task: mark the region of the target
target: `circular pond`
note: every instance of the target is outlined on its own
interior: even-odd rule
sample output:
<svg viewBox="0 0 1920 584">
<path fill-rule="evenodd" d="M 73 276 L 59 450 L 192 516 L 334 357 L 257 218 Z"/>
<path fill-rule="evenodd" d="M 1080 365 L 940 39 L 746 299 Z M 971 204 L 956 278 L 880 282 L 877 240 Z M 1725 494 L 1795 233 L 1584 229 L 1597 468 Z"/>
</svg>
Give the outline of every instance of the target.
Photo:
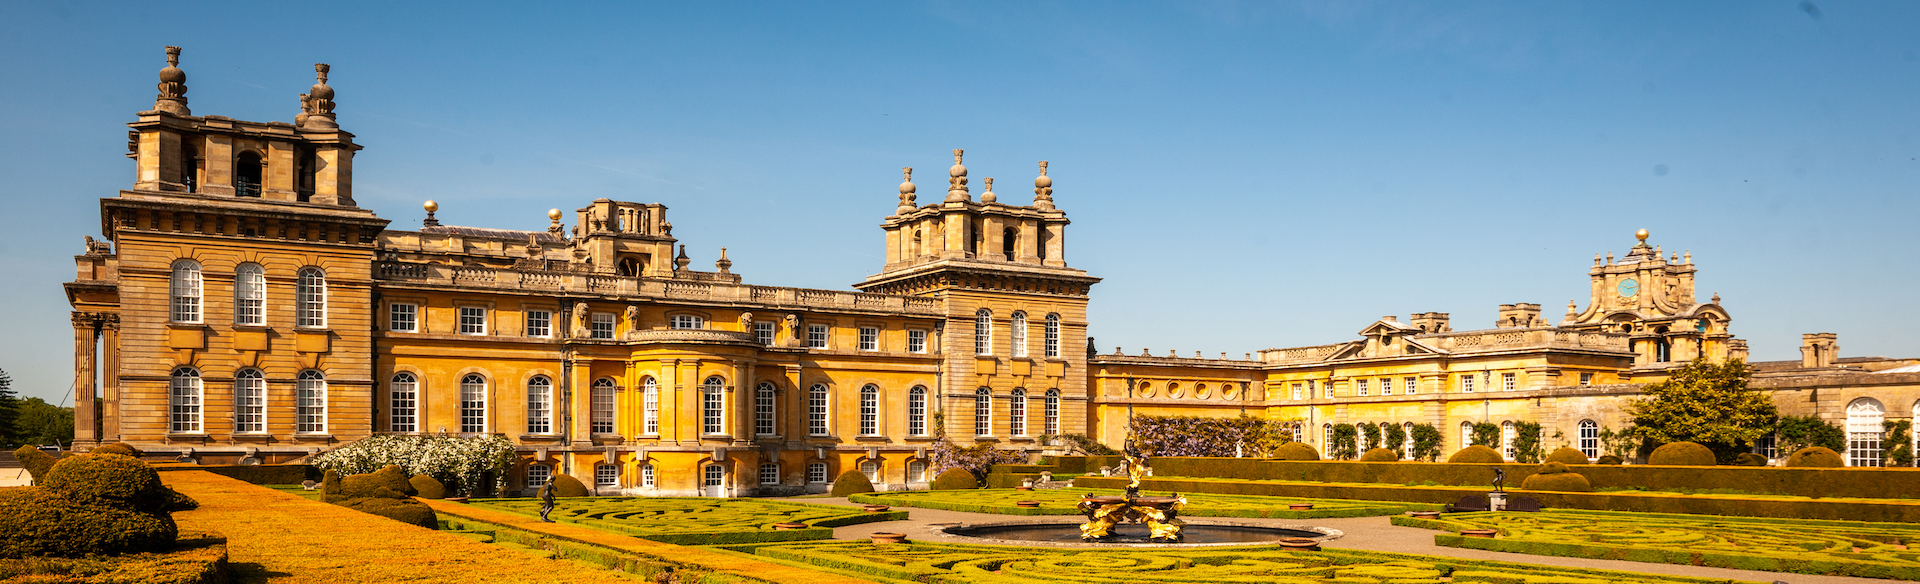
<svg viewBox="0 0 1920 584">
<path fill-rule="evenodd" d="M 1082 541 L 1079 523 L 1041 522 L 1011 522 L 1005 523 L 952 525 L 935 527 L 934 531 L 956 542 L 1058 546 L 1203 546 L 1271 544 L 1283 539 L 1308 538 L 1319 540 L 1331 539 L 1342 534 L 1338 530 L 1297 525 L 1275 526 L 1234 523 L 1188 523 L 1183 530 L 1183 540 L 1177 543 L 1157 542 L 1150 540 L 1148 526 L 1138 524 L 1117 525 L 1111 537 L 1096 541 Z"/>
</svg>

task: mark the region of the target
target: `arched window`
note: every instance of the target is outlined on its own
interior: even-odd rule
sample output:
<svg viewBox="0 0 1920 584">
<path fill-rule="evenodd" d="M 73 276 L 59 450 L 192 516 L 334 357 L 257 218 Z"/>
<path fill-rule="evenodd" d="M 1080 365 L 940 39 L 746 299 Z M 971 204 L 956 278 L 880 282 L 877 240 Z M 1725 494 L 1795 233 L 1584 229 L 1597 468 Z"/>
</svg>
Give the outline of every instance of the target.
<svg viewBox="0 0 1920 584">
<path fill-rule="evenodd" d="M 234 433 L 265 433 L 264 418 L 265 384 L 262 372 L 258 369 L 248 368 L 236 372 L 234 379 Z"/>
<path fill-rule="evenodd" d="M 926 463 L 922 460 L 915 459 L 909 462 L 907 466 L 907 471 L 906 480 L 909 482 L 916 482 L 923 483 L 927 481 L 926 472 Z"/>
<path fill-rule="evenodd" d="M 296 298 L 297 326 L 308 328 L 325 328 L 327 324 L 327 295 L 325 275 L 319 268 L 309 267 L 299 271 Z"/>
<path fill-rule="evenodd" d="M 1578 424 L 1578 449 L 1590 460 L 1596 460 L 1600 455 L 1599 425 L 1592 420 L 1581 420 Z"/>
<path fill-rule="evenodd" d="M 1026 419 L 1027 391 L 1022 388 L 1016 388 L 1011 392 L 1009 406 L 1009 431 L 1012 436 L 1027 436 Z"/>
<path fill-rule="evenodd" d="M 1044 395 L 1043 424 L 1043 433 L 1050 436 L 1056 436 L 1060 434 L 1060 392 L 1056 389 L 1048 389 Z"/>
<path fill-rule="evenodd" d="M 992 436 L 992 397 L 990 388 L 982 387 L 977 390 L 975 396 L 975 422 L 974 426 L 975 434 L 979 436 Z"/>
<path fill-rule="evenodd" d="M 923 436 L 927 435 L 926 418 L 926 388 L 922 386 L 915 386 L 909 390 L 907 407 L 908 419 L 908 434 L 914 436 Z"/>
<path fill-rule="evenodd" d="M 1358 452 L 1365 452 L 1375 445 L 1369 444 L 1369 433 L 1364 431 L 1358 431 L 1356 434 L 1356 444 Z M 1368 426 L 1364 423 L 1362 424 L 1355 424 L 1357 430 Z"/>
<path fill-rule="evenodd" d="M 1846 409 L 1847 455 L 1847 465 L 1858 467 L 1875 467 L 1882 466 L 1882 446 L 1881 441 L 1886 431 L 1883 426 L 1885 410 L 1881 403 L 1875 399 L 1863 397 L 1850 402 Z"/>
<path fill-rule="evenodd" d="M 1517 435 L 1514 423 L 1510 421 L 1504 421 L 1501 425 L 1501 451 L 1502 455 L 1505 459 L 1510 461 L 1515 459 L 1514 442 Z"/>
<path fill-rule="evenodd" d="M 1047 314 L 1044 332 L 1044 357 L 1049 358 L 1057 358 L 1061 356 L 1060 348 L 1061 344 L 1060 318 L 1058 314 Z"/>
<path fill-rule="evenodd" d="M 323 434 L 327 432 L 327 386 L 324 374 L 317 370 L 305 370 L 298 374 L 296 379 L 297 433 Z"/>
<path fill-rule="evenodd" d="M 702 398 L 702 434 L 724 434 L 726 411 L 725 380 L 719 376 L 710 376 L 704 380 L 701 388 Z"/>
<path fill-rule="evenodd" d="M 1012 347 L 1012 357 L 1023 358 L 1027 356 L 1027 316 L 1025 312 L 1017 311 L 1012 314 L 1010 336 Z"/>
<path fill-rule="evenodd" d="M 643 399 L 643 433 L 650 435 L 659 434 L 659 390 L 657 381 L 652 377 L 642 377 L 641 384 Z"/>
<path fill-rule="evenodd" d="M 1472 436 L 1473 424 L 1470 422 L 1461 422 L 1461 450 L 1473 445 Z"/>
<path fill-rule="evenodd" d="M 974 339 L 975 351 L 977 355 L 992 355 L 992 315 L 990 310 L 982 308 L 976 312 L 976 321 L 974 327 Z"/>
<path fill-rule="evenodd" d="M 873 460 L 863 460 L 859 466 L 860 472 L 865 475 L 870 483 L 878 483 L 880 479 L 880 466 L 878 462 Z"/>
<path fill-rule="evenodd" d="M 860 436 L 875 436 L 879 434 L 879 387 L 869 384 L 861 389 L 859 399 L 859 412 Z"/>
<path fill-rule="evenodd" d="M 809 389 L 807 410 L 808 432 L 810 436 L 826 436 L 829 432 L 828 406 L 829 402 L 828 388 L 823 384 L 815 384 Z"/>
<path fill-rule="evenodd" d="M 1332 437 L 1333 429 L 1331 423 L 1323 423 L 1321 441 L 1323 452 L 1323 456 L 1331 456 L 1333 447 L 1332 442 Z"/>
<path fill-rule="evenodd" d="M 198 434 L 202 432 L 202 419 L 203 390 L 200 373 L 191 367 L 180 367 L 172 372 L 170 383 L 170 433 Z"/>
<path fill-rule="evenodd" d="M 526 406 L 526 432 L 530 434 L 552 434 L 552 384 L 550 379 L 544 376 L 534 376 L 528 380 Z"/>
<path fill-rule="evenodd" d="M 171 321 L 177 323 L 201 323 L 202 289 L 202 277 L 200 263 L 190 260 L 178 260 L 172 266 L 172 273 L 170 281 Z"/>
<path fill-rule="evenodd" d="M 763 382 L 756 388 L 755 401 L 755 434 L 765 436 L 775 435 L 776 431 L 776 387 L 768 382 Z"/>
<path fill-rule="evenodd" d="M 592 383 L 590 400 L 591 416 L 591 433 L 610 434 L 615 432 L 616 391 L 617 387 L 612 378 L 599 378 Z"/>
<path fill-rule="evenodd" d="M 266 295 L 266 286 L 263 267 L 254 263 L 243 263 L 236 268 L 234 283 L 234 306 L 233 313 L 235 325 L 260 326 L 265 325 L 264 306 Z"/>
<path fill-rule="evenodd" d="M 390 430 L 394 432 L 417 432 L 418 381 L 416 376 L 409 372 L 398 372 L 391 379 L 389 388 L 390 408 Z"/>
<path fill-rule="evenodd" d="M 487 431 L 487 380 L 479 374 L 467 374 L 462 379 L 460 385 L 460 433 L 482 433 Z"/>
<path fill-rule="evenodd" d="M 1414 424 L 1411 422 L 1404 422 L 1403 427 L 1404 441 L 1402 447 L 1402 456 L 1407 459 L 1411 460 L 1415 447 L 1413 436 L 1414 430 Z"/>
<path fill-rule="evenodd" d="M 640 468 L 641 476 L 641 487 L 646 488 L 653 488 L 657 487 L 654 465 L 648 464 L 642 464 Z"/>
<path fill-rule="evenodd" d="M 234 184 L 237 196 L 244 197 L 261 197 L 263 166 L 260 154 L 253 151 L 244 151 L 235 156 Z"/>
<path fill-rule="evenodd" d="M 829 469 L 828 464 L 824 462 L 813 462 L 808 464 L 807 469 L 807 482 L 818 484 L 827 482 Z"/>
<path fill-rule="evenodd" d="M 780 467 L 778 463 L 768 462 L 770 463 L 762 463 L 759 467 L 759 484 L 764 485 L 777 485 L 781 484 Z"/>
<path fill-rule="evenodd" d="M 1019 233 L 1016 229 L 1010 228 L 1003 229 L 1003 253 L 1007 261 L 1014 261 L 1016 258 L 1016 252 L 1019 241 Z"/>
</svg>

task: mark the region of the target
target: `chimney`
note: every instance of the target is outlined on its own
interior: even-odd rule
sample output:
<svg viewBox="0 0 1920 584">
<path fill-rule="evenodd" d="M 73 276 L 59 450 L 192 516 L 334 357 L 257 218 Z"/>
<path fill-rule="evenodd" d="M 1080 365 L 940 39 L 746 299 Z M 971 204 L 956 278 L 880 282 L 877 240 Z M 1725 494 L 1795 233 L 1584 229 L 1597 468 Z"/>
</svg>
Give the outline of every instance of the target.
<svg viewBox="0 0 1920 584">
<path fill-rule="evenodd" d="M 1516 303 L 1514 304 L 1504 304 L 1499 306 L 1499 317 L 1496 322 L 1496 328 L 1528 328 L 1542 325 L 1543 323 L 1540 318 L 1541 307 L 1537 304 L 1527 303 Z"/>
<path fill-rule="evenodd" d="M 1427 312 L 1425 313 L 1414 313 L 1410 315 L 1410 325 L 1427 333 L 1442 333 L 1451 331 L 1449 324 L 1449 313 Z"/>
<path fill-rule="evenodd" d="M 1803 335 L 1802 354 L 1802 368 L 1825 368 L 1834 366 L 1837 360 L 1837 335 L 1833 333 L 1812 333 Z"/>
</svg>

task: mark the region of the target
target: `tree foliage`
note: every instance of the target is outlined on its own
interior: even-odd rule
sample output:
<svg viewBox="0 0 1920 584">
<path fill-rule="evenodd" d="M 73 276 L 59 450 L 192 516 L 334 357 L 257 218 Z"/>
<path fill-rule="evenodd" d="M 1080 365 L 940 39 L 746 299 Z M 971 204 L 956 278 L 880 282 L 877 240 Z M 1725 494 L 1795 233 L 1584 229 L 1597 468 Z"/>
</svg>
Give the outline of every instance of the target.
<svg viewBox="0 0 1920 584">
<path fill-rule="evenodd" d="M 1329 458 L 1336 460 L 1352 460 L 1358 456 L 1357 429 L 1354 425 L 1341 423 L 1333 426 L 1328 450 Z"/>
<path fill-rule="evenodd" d="M 73 408 L 69 407 L 61 407 L 48 403 L 36 397 L 26 399 L 18 403 L 17 415 L 13 425 L 13 439 L 24 444 L 51 445 L 70 445 L 75 433 Z"/>
<path fill-rule="evenodd" d="M 1777 409 L 1769 397 L 1748 387 L 1751 370 L 1744 362 L 1736 359 L 1718 363 L 1698 359 L 1672 373 L 1666 380 L 1646 386 L 1642 391 L 1649 398 L 1631 401 L 1625 409 L 1634 416 L 1634 435 L 1653 443 L 1694 442 L 1711 448 L 1721 460 L 1729 460 L 1752 447 L 1754 440 L 1768 434 L 1777 415 Z"/>
<path fill-rule="evenodd" d="M 1473 423 L 1470 433 L 1472 445 L 1486 446 L 1490 448 L 1498 449 L 1502 446 L 1501 441 L 1501 426 L 1488 422 Z"/>
<path fill-rule="evenodd" d="M 1413 459 L 1413 453 L 1407 450 L 1408 432 L 1401 424 L 1381 424 L 1383 439 L 1383 447 L 1396 451 L 1404 459 Z"/>
<path fill-rule="evenodd" d="M 1442 450 L 1441 446 L 1443 439 L 1441 432 L 1434 426 L 1430 424 L 1421 424 L 1413 427 L 1413 451 L 1407 457 L 1411 460 L 1433 462 L 1437 460 Z"/>
<path fill-rule="evenodd" d="M 1915 455 L 1912 442 L 1911 432 L 1912 422 L 1908 420 L 1887 420 L 1882 422 L 1886 432 L 1882 443 L 1888 445 L 1883 454 L 1885 467 L 1909 467 L 1914 466 Z"/>
<path fill-rule="evenodd" d="M 1776 445 L 1782 458 L 1788 456 L 1802 449 L 1812 447 L 1820 447 L 1835 451 L 1844 451 L 1846 446 L 1846 436 L 1842 429 L 1814 416 L 1787 416 L 1779 419 L 1773 426 L 1777 437 Z"/>
<path fill-rule="evenodd" d="M 15 391 L 11 389 L 11 377 L 4 370 L 0 370 L 0 444 L 12 444 L 16 442 L 18 434 L 14 431 L 21 403 Z"/>
<path fill-rule="evenodd" d="M 1130 421 L 1129 432 L 1142 452 L 1150 456 L 1232 457 L 1238 455 L 1248 457 L 1265 457 L 1290 439 L 1283 430 L 1287 423 L 1243 414 L 1235 418 L 1179 416 L 1136 416 Z"/>
</svg>

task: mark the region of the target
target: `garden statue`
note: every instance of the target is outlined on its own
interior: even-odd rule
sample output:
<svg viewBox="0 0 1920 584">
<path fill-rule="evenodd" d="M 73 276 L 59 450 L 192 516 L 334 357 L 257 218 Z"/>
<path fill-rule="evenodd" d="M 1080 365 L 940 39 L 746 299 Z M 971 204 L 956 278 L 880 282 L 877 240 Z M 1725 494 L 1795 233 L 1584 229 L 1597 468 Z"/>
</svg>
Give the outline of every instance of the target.
<svg viewBox="0 0 1920 584">
<path fill-rule="evenodd" d="M 1504 492 L 1503 488 L 1504 480 L 1504 470 L 1499 467 L 1493 467 L 1495 477 L 1492 485 L 1495 492 Z"/>
<path fill-rule="evenodd" d="M 1138 448 L 1133 439 L 1128 439 L 1123 448 L 1127 474 L 1130 479 L 1125 496 L 1099 496 L 1085 495 L 1077 507 L 1089 520 L 1080 526 L 1083 540 L 1091 541 L 1110 538 L 1114 527 L 1123 523 L 1145 523 L 1149 528 L 1149 539 L 1158 542 L 1176 542 L 1181 540 L 1184 522 L 1178 519 L 1178 513 L 1187 500 L 1177 494 L 1165 497 L 1141 497 L 1138 492 L 1143 478 L 1150 475 L 1147 457 Z"/>
<path fill-rule="evenodd" d="M 541 487 L 539 491 L 539 498 L 541 502 L 540 517 L 543 522 L 556 522 L 548 517 L 549 513 L 556 507 L 556 497 L 553 483 L 550 479 L 546 484 Z"/>
</svg>

